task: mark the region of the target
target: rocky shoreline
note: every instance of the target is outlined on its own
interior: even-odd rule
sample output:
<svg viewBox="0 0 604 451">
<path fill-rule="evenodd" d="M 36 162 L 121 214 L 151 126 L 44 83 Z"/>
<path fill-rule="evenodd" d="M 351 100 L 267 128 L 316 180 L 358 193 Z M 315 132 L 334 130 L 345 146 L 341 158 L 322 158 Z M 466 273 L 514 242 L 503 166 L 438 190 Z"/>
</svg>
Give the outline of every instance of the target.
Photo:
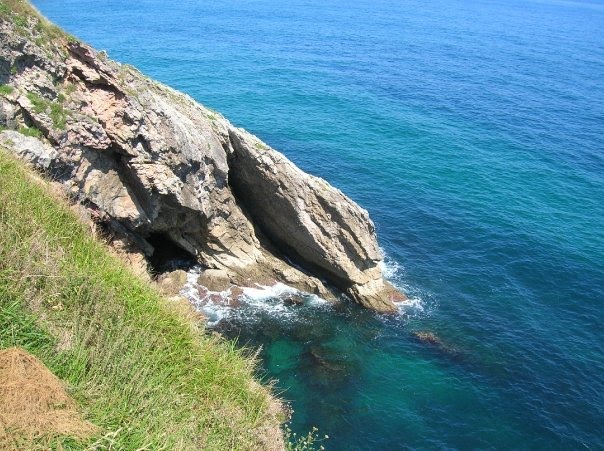
<svg viewBox="0 0 604 451">
<path fill-rule="evenodd" d="M 197 103 L 188 96 L 149 79 L 130 66 L 111 61 L 104 52 L 99 52 L 68 36 L 56 33 L 42 18 L 30 17 L 24 25 L 0 18 L 0 127 L 0 141 L 11 151 L 52 176 L 123 251 L 140 263 L 179 258 L 201 264 L 206 270 L 200 277 L 203 286 L 228 288 L 280 282 L 330 300 L 343 294 L 367 308 L 382 312 L 395 312 L 395 302 L 406 297 L 384 279 L 380 266 L 382 259 L 373 224 L 366 211 L 324 180 L 303 172 L 284 156 L 244 130 L 233 126 L 221 115 Z"/>
</svg>

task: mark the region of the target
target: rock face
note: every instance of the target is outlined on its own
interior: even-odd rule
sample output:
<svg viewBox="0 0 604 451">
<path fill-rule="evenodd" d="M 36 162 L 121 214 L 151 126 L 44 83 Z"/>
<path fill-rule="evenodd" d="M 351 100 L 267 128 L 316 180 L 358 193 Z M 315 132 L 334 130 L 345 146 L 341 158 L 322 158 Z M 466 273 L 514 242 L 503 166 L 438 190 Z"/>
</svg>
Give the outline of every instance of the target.
<svg viewBox="0 0 604 451">
<path fill-rule="evenodd" d="M 47 40 L 37 18 L 31 18 L 27 27 L 19 27 L 5 19 L 0 19 L 0 83 L 4 85 L 0 99 L 0 124 L 36 137 L 5 131 L 0 136 L 0 142 L 65 185 L 75 198 L 92 210 L 107 227 L 127 239 L 150 258 L 159 245 L 185 252 L 209 269 L 222 270 L 233 284 L 268 283 L 278 280 L 328 298 L 341 291 L 360 304 L 379 311 L 394 311 L 393 300 L 403 296 L 383 280 L 380 268 L 381 255 L 377 244 L 374 227 L 366 211 L 325 181 L 301 171 L 283 155 L 185 95 L 149 79 L 131 67 L 108 60 L 105 54 L 66 37 Z"/>
</svg>

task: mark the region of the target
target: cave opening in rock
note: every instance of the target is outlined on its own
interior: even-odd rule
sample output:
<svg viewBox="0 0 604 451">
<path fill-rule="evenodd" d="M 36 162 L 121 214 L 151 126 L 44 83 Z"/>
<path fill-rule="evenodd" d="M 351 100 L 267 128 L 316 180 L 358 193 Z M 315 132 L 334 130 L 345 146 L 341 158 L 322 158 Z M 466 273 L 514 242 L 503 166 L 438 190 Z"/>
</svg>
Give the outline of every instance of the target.
<svg viewBox="0 0 604 451">
<path fill-rule="evenodd" d="M 149 259 L 149 263 L 153 274 L 158 274 L 179 269 L 187 270 L 194 266 L 197 262 L 195 256 L 183 248 L 164 233 L 153 233 L 145 239 L 153 246 L 154 250 L 153 254 Z"/>
</svg>

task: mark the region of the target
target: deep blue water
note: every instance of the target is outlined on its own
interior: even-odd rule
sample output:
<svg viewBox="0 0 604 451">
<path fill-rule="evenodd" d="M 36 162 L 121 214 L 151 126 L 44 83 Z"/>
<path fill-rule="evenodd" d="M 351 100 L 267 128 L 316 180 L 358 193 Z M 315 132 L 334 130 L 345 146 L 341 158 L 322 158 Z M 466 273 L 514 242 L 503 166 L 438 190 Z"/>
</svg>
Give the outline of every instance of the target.
<svg viewBox="0 0 604 451">
<path fill-rule="evenodd" d="M 163 1 L 35 0 L 35 4 L 54 21 L 117 60 L 135 65 L 147 74 L 189 94 L 270 143 L 307 171 L 325 178 L 369 210 L 395 272 L 394 277 L 420 304 L 397 317 L 381 317 L 353 306 L 292 308 L 285 314 L 262 310 L 244 311 L 219 325 L 223 332 L 255 347 L 261 344 L 264 369 L 294 406 L 292 428 L 300 434 L 315 425 L 330 438 L 324 444 L 333 450 L 427 448 L 604 449 L 604 3 L 576 1 L 483 1 L 305 0 Z M 423 344 L 412 333 L 429 330 L 440 338 L 442 345 Z"/>
</svg>

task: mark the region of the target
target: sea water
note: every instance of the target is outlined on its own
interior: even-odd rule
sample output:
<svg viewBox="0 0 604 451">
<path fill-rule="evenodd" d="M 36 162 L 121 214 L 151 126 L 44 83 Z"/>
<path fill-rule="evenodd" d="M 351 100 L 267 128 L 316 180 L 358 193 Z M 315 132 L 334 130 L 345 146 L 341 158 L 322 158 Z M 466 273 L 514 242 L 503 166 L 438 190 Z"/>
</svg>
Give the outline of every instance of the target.
<svg viewBox="0 0 604 451">
<path fill-rule="evenodd" d="M 292 429 L 299 434 L 317 426 L 329 450 L 428 448 L 604 449 L 604 5 L 601 1 L 435 0 L 301 0 L 165 1 L 35 0 L 36 4 L 51 20 L 116 59 L 193 96 L 280 150 L 303 169 L 328 180 L 368 210 L 375 223 L 393 281 L 404 288 L 414 301 L 395 316 L 381 316 L 349 304 L 332 305 L 311 299 L 303 305 L 283 306 L 273 296 L 254 292 L 239 311 L 214 318 L 214 327 L 246 346 L 261 347 L 262 375 L 273 380 L 294 409 Z"/>
</svg>

